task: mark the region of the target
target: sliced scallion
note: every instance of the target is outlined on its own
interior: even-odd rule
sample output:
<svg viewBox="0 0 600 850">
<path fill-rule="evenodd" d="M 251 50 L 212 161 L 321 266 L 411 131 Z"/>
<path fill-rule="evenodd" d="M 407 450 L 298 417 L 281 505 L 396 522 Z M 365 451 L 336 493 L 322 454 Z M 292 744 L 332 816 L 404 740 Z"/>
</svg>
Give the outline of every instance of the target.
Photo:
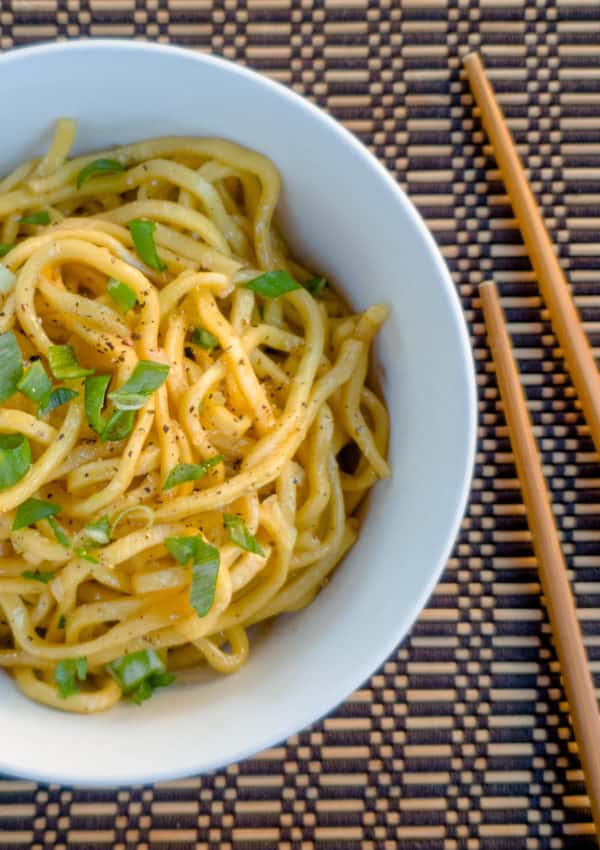
<svg viewBox="0 0 600 850">
<path fill-rule="evenodd" d="M 23 224 L 32 225 L 50 225 L 51 219 L 49 212 L 44 210 L 28 214 L 20 217 L 19 222 Z"/>
<path fill-rule="evenodd" d="M 86 378 L 84 385 L 84 408 L 89 426 L 98 434 L 102 433 L 105 427 L 105 423 L 102 413 L 107 389 L 112 377 L 108 375 L 94 375 Z"/>
<path fill-rule="evenodd" d="M 323 277 L 314 277 L 306 281 L 303 285 L 305 289 L 311 293 L 315 298 L 320 296 L 322 292 L 327 285 L 327 280 Z"/>
<path fill-rule="evenodd" d="M 54 680 L 57 686 L 60 698 L 65 698 L 79 693 L 79 688 L 76 681 L 83 682 L 87 677 L 87 659 L 83 657 L 71 659 L 64 659 L 59 662 L 55 668 L 54 673 Z"/>
<path fill-rule="evenodd" d="M 118 410 L 130 411 L 139 409 L 145 405 L 151 394 L 163 384 L 169 372 L 169 365 L 150 361 L 138 361 L 129 379 L 117 390 L 109 393 L 109 397 Z"/>
<path fill-rule="evenodd" d="M 89 523 L 84 526 L 83 531 L 90 544 L 90 545 L 99 546 L 109 543 L 111 539 L 111 525 L 107 516 L 103 516 L 102 518 L 93 523 Z"/>
<path fill-rule="evenodd" d="M 51 527 L 54 534 L 55 538 L 59 544 L 66 548 L 70 547 L 70 541 L 68 537 L 62 528 L 59 524 L 54 517 L 49 517 L 48 522 Z"/>
<path fill-rule="evenodd" d="M 181 564 L 186 565 L 191 562 L 192 578 L 190 586 L 189 600 L 191 605 L 200 617 L 205 616 L 211 608 L 215 593 L 220 561 L 220 557 L 218 549 L 205 541 L 201 535 L 165 538 L 165 546 L 172 556 Z"/>
<path fill-rule="evenodd" d="M 271 298 L 276 298 L 284 294 L 301 288 L 300 286 L 288 272 L 284 270 L 277 270 L 264 273 L 244 284 L 244 288 L 247 288 L 264 297 Z"/>
<path fill-rule="evenodd" d="M 28 527 L 41 520 L 53 517 L 61 511 L 60 505 L 34 498 L 29 498 L 18 506 L 11 529 L 13 531 Z"/>
<path fill-rule="evenodd" d="M 117 306 L 121 313 L 125 314 L 129 311 L 134 308 L 137 303 L 137 298 L 135 292 L 127 285 L 111 277 L 107 284 L 107 290 L 110 296 Z"/>
<path fill-rule="evenodd" d="M 98 158 L 85 166 L 78 174 L 76 184 L 79 190 L 92 176 L 100 174 L 106 174 L 119 173 L 125 171 L 125 167 L 117 160 L 105 158 Z"/>
<path fill-rule="evenodd" d="M 211 351 L 219 345 L 219 342 L 216 336 L 204 328 L 198 327 L 191 332 L 189 337 L 191 342 L 207 350 Z"/>
<path fill-rule="evenodd" d="M 36 360 L 24 374 L 17 385 L 17 389 L 40 407 L 44 407 L 49 403 L 52 387 L 52 383 L 46 372 L 42 363 L 40 360 Z"/>
<path fill-rule="evenodd" d="M 0 434 L 0 490 L 5 489 L 15 484 L 23 478 L 31 466 L 32 458 L 30 445 L 28 439 L 22 434 Z"/>
<path fill-rule="evenodd" d="M 38 408 L 38 418 L 46 415 L 50 412 L 77 397 L 78 393 L 74 390 L 66 387 L 59 387 L 51 391 L 50 395 L 46 403 Z"/>
<path fill-rule="evenodd" d="M 56 573 L 49 571 L 34 571 L 26 570 L 21 573 L 21 577 L 26 579 L 31 580 L 37 581 L 41 583 L 48 584 L 54 577 Z"/>
<path fill-rule="evenodd" d="M 160 258 L 157 251 L 154 235 L 156 224 L 152 221 L 138 219 L 134 219 L 128 223 L 128 227 L 131 233 L 136 250 L 139 257 L 146 265 L 155 270 L 161 272 L 166 270 L 167 266 Z"/>
<path fill-rule="evenodd" d="M 152 696 L 155 689 L 168 686 L 174 681 L 174 676 L 167 671 L 159 655 L 153 649 L 145 649 L 121 657 L 108 664 L 107 668 L 119 685 L 125 695 L 130 696 L 135 702 L 140 703 Z"/>
<path fill-rule="evenodd" d="M 70 345 L 51 345 L 48 350 L 48 360 L 52 374 L 59 380 L 66 380 L 82 378 L 91 375 L 94 370 L 85 368 L 80 365 L 77 359 L 74 348 Z"/>
<path fill-rule="evenodd" d="M 242 518 L 236 514 L 224 514 L 223 519 L 224 527 L 227 529 L 229 538 L 235 545 L 249 552 L 264 556 L 264 552 L 253 535 L 248 530 Z"/>
<path fill-rule="evenodd" d="M 15 393 L 23 372 L 23 361 L 21 352 L 15 336 L 11 330 L 0 335 L 0 403 L 4 402 Z"/>
<path fill-rule="evenodd" d="M 190 481 L 198 480 L 204 476 L 211 468 L 223 461 L 223 457 L 219 454 L 198 464 L 190 464 L 184 463 L 176 465 L 169 473 L 163 485 L 163 490 L 168 490 L 182 483 Z"/>
</svg>

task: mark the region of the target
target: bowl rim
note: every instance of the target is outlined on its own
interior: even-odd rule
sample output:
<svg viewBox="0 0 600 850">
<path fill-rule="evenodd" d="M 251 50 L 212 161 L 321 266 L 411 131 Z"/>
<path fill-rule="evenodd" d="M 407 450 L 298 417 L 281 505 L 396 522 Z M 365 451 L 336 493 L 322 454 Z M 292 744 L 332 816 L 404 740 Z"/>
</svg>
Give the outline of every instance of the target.
<svg viewBox="0 0 600 850">
<path fill-rule="evenodd" d="M 308 728 L 333 711 L 380 668 L 410 631 L 434 590 L 455 544 L 468 503 L 475 462 L 478 414 L 475 365 L 464 313 L 458 293 L 439 247 L 416 207 L 386 168 L 353 133 L 324 110 L 287 86 L 256 70 L 223 57 L 175 45 L 107 38 L 79 39 L 61 42 L 44 42 L 32 45 L 14 47 L 0 55 L 0 69 L 24 58 L 67 51 L 77 52 L 91 49 L 98 50 L 164 54 L 180 57 L 217 68 L 259 84 L 326 125 L 342 144 L 349 145 L 371 170 L 376 178 L 384 182 L 408 215 L 419 232 L 434 263 L 443 285 L 459 340 L 466 394 L 468 423 L 464 442 L 464 466 L 454 510 L 448 523 L 446 537 L 428 581 L 405 615 L 378 650 L 355 669 L 352 681 L 346 680 L 332 688 L 325 707 L 308 712 L 301 729 Z M 284 719 L 270 734 L 239 749 L 235 754 L 200 765 L 198 755 L 191 757 L 184 752 L 176 767 L 157 768 L 152 774 L 137 774 L 132 767 L 127 779 L 120 773 L 91 779 L 65 769 L 47 770 L 43 769 L 31 770 L 24 766 L 9 762 L 0 754 L 0 772 L 43 782 L 56 782 L 84 787 L 111 787 L 175 779 L 196 774 L 203 774 L 243 760 L 296 734 L 299 730 L 296 722 L 291 726 Z"/>
</svg>

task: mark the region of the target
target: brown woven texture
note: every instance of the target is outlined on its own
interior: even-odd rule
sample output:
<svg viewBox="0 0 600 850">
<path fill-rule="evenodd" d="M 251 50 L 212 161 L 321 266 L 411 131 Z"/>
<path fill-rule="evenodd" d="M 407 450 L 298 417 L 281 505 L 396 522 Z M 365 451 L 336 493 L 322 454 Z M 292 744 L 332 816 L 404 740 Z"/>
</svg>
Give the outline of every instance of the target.
<svg viewBox="0 0 600 850">
<path fill-rule="evenodd" d="M 223 55 L 254 67 L 316 101 L 358 135 L 387 166 L 424 215 L 451 268 L 471 330 L 480 390 L 480 438 L 471 501 L 456 549 L 429 604 L 400 649 L 371 680 L 329 718 L 274 749 L 210 776 L 140 788 L 88 791 L 3 779 L 0 783 L 0 848 L 89 848 L 289 850 L 376 850 L 579 850 L 596 847 L 583 783 L 545 614 L 541 607 L 536 569 L 476 296 L 477 283 L 492 274 L 500 286 L 549 479 L 593 670 L 600 673 L 600 470 L 543 308 L 503 188 L 459 72 L 459 52 L 467 46 L 482 49 L 593 342 L 600 345 L 600 2 L 577 0 L 239 0 L 0 0 L 0 48 L 81 36 L 117 36 L 170 42 Z"/>
</svg>

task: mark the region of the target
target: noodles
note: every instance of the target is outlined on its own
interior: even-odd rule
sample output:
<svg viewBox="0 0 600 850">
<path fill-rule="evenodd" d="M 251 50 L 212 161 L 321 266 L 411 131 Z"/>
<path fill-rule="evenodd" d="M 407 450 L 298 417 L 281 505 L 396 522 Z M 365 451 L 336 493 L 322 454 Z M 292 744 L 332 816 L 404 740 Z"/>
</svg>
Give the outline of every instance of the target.
<svg viewBox="0 0 600 850">
<path fill-rule="evenodd" d="M 236 672 L 249 658 L 251 625 L 309 604 L 359 533 L 356 508 L 377 479 L 390 474 L 386 459 L 389 426 L 386 409 L 369 382 L 369 348 L 388 311 L 381 305 L 354 316 L 325 281 L 314 277 L 290 256 L 273 220 L 280 178 L 271 161 L 231 143 L 212 139 L 168 138 L 147 141 L 69 160 L 75 130 L 74 122 L 61 118 L 46 157 L 21 165 L 0 183 L 0 661 L 28 697 L 55 708 L 84 713 L 106 710 L 123 698 L 141 702 L 173 681 L 175 671 L 205 663 L 220 674 Z"/>
</svg>

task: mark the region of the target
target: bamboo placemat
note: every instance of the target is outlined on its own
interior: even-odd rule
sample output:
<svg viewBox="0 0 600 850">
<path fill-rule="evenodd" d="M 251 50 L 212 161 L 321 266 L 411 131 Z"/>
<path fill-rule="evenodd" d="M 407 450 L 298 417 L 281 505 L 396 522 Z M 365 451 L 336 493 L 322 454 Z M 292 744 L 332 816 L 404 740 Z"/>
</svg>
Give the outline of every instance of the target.
<svg viewBox="0 0 600 850">
<path fill-rule="evenodd" d="M 239 60 L 287 84 L 326 108 L 369 145 L 415 201 L 434 233 L 452 270 L 472 332 L 480 394 L 480 443 L 470 505 L 456 549 L 430 603 L 398 653 L 330 718 L 274 749 L 211 776 L 141 788 L 88 791 L 3 779 L 0 783 L 0 848 L 30 849 L 253 850 L 355 850 L 582 850 L 596 846 L 545 614 L 540 610 L 537 574 L 476 296 L 476 285 L 492 273 L 500 285 L 552 489 L 593 669 L 600 674 L 600 470 L 535 286 L 494 162 L 482 150 L 483 136 L 459 70 L 459 48 L 480 46 L 508 117 L 594 343 L 600 346 L 600 1 L 590 0 L 182 0 L 0 0 L 0 47 L 82 36 L 117 36 L 170 41 Z"/>
</svg>

